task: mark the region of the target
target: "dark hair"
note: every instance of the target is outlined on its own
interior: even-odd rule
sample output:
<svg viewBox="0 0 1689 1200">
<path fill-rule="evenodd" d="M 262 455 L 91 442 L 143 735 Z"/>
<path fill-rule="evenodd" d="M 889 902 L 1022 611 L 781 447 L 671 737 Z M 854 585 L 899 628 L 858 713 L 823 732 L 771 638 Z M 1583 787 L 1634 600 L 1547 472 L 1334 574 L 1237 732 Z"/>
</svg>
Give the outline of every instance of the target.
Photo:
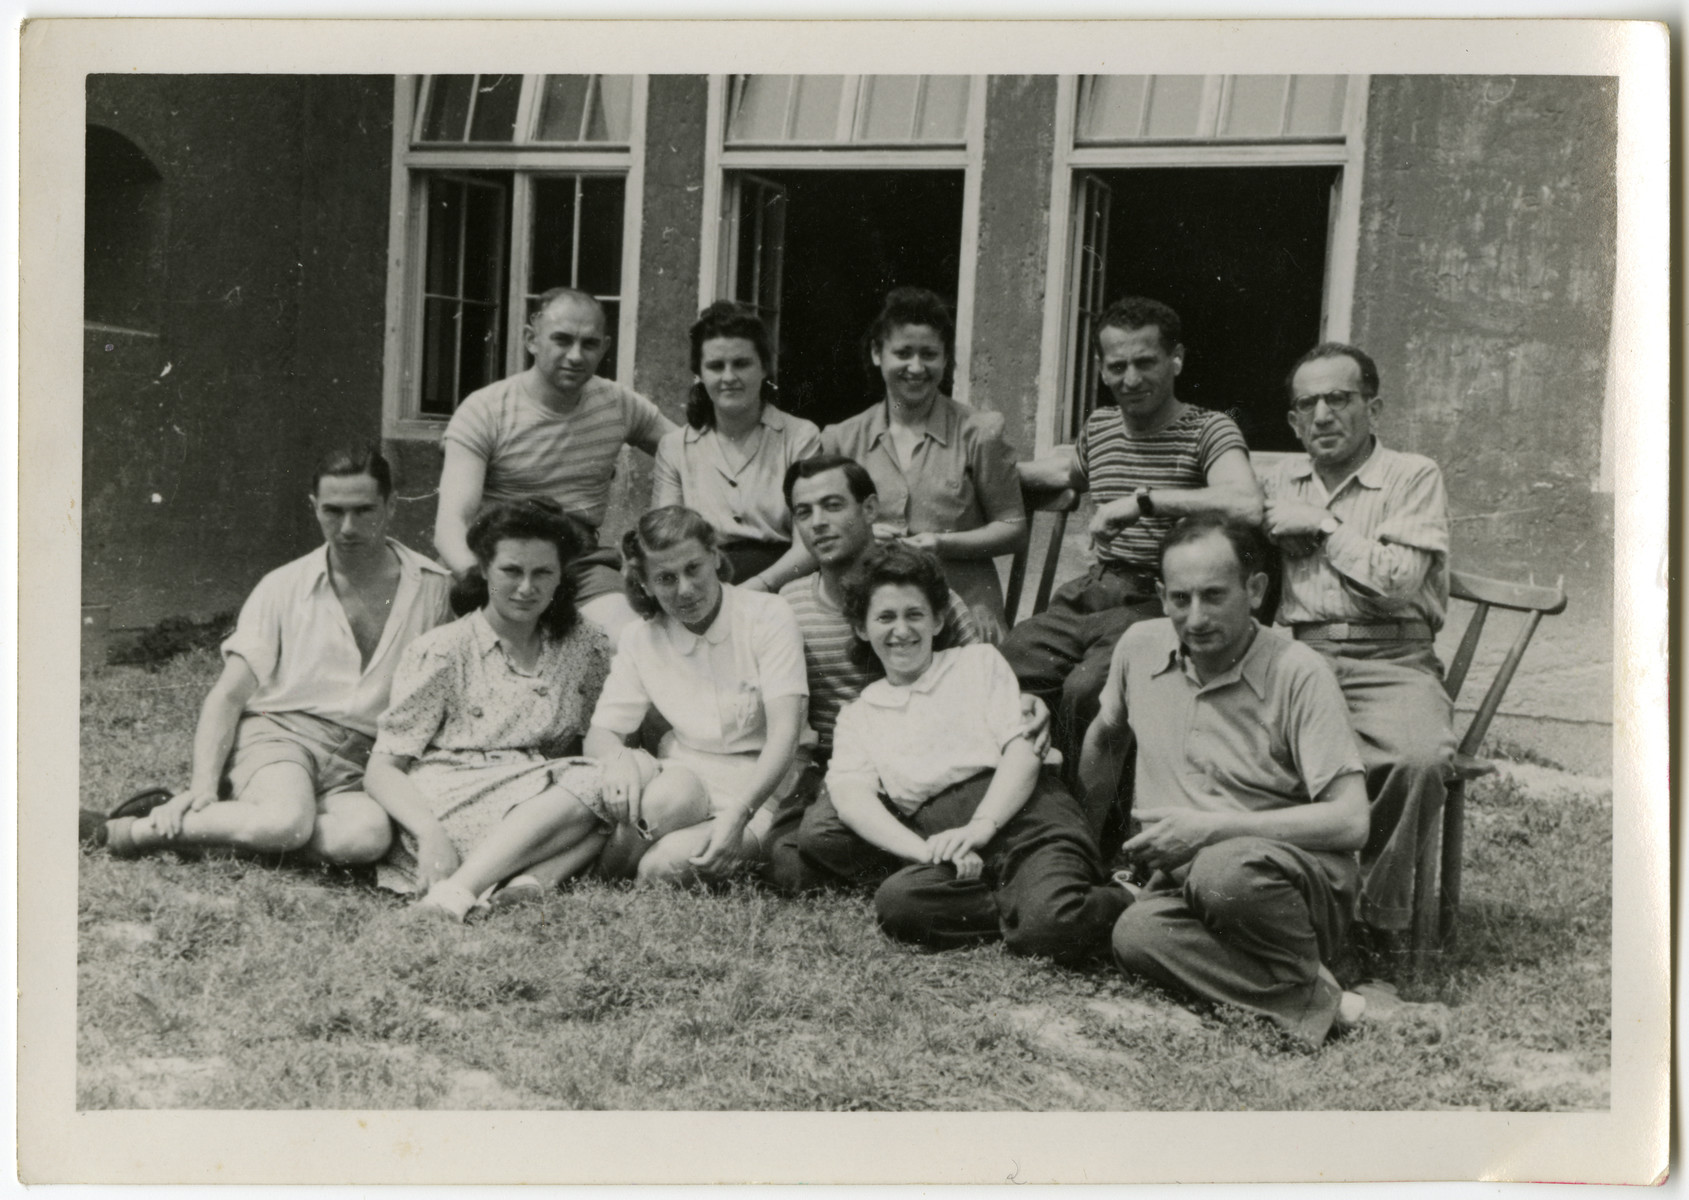
<svg viewBox="0 0 1689 1200">
<path fill-rule="evenodd" d="M 624 534 L 622 541 L 623 572 L 629 604 L 641 617 L 650 619 L 662 614 L 661 606 L 646 588 L 644 576 L 648 554 L 670 549 L 688 540 L 697 541 L 706 551 L 716 555 L 718 578 L 727 581 L 732 579 L 731 563 L 719 552 L 717 531 L 703 516 L 688 507 L 673 505 L 654 509 L 644 514 L 635 525 Z"/>
<path fill-rule="evenodd" d="M 318 460 L 313 473 L 311 495 L 316 496 L 322 477 L 347 477 L 368 475 L 376 482 L 380 496 L 385 500 L 392 496 L 393 482 L 391 467 L 375 440 L 334 448 Z"/>
<path fill-rule="evenodd" d="M 1152 299 L 1136 296 L 1125 296 L 1111 303 L 1095 321 L 1092 331 L 1093 350 L 1100 354 L 1100 332 L 1107 327 L 1129 331 L 1151 327 L 1157 328 L 1163 351 L 1170 353 L 1182 342 L 1182 323 L 1177 313 L 1168 305 Z"/>
<path fill-rule="evenodd" d="M 691 371 L 700 376 L 704 342 L 718 338 L 740 338 L 752 343 L 766 376 L 773 359 L 769 331 L 760 316 L 751 308 L 733 301 L 721 300 L 705 308 L 689 330 Z M 715 425 L 714 409 L 701 383 L 695 383 L 687 396 L 686 421 L 692 428 L 701 430 L 711 428 Z M 773 384 L 771 380 L 765 378 L 763 400 L 768 402 Z"/>
<path fill-rule="evenodd" d="M 938 559 L 930 553 L 893 541 L 874 545 L 864 555 L 844 585 L 843 612 L 854 631 L 865 627 L 873 595 L 883 586 L 911 586 L 922 592 L 940 626 L 935 632 L 935 648 L 949 605 L 950 590 Z M 858 667 L 883 674 L 883 667 L 867 642 L 859 634 L 851 646 L 850 657 Z"/>
<path fill-rule="evenodd" d="M 1290 369 L 1285 378 L 1286 396 L 1294 398 L 1294 377 L 1301 368 L 1311 362 L 1329 358 L 1346 357 L 1352 360 L 1359 369 L 1361 377 L 1361 391 L 1365 397 L 1372 398 L 1378 394 L 1380 383 L 1376 363 L 1367 353 L 1352 345 L 1335 341 L 1320 343 L 1302 355 Z"/>
<path fill-rule="evenodd" d="M 560 299 L 569 298 L 581 303 L 588 305 L 597 311 L 600 321 L 608 335 L 608 316 L 602 303 L 592 294 L 573 287 L 561 286 L 551 288 L 542 293 L 534 302 L 529 315 L 530 324 Z"/>
<path fill-rule="evenodd" d="M 795 483 L 800 479 L 808 479 L 831 470 L 843 470 L 853 498 L 859 503 L 872 496 L 877 496 L 877 488 L 869 472 L 859 463 L 848 457 L 823 452 L 807 459 L 798 460 L 789 466 L 784 477 L 782 487 L 787 507 L 791 507 Z"/>
<path fill-rule="evenodd" d="M 926 326 L 936 330 L 943 344 L 945 355 L 944 375 L 940 382 L 940 390 L 948 393 L 955 364 L 955 323 L 950 308 L 938 294 L 930 290 L 916 287 L 897 287 L 887 294 L 881 309 L 868 328 L 864 344 L 864 360 L 871 380 L 877 388 L 880 384 L 880 374 L 873 368 L 872 351 L 881 350 L 897 328 L 907 326 Z"/>
<path fill-rule="evenodd" d="M 1212 533 L 1220 533 L 1231 546 L 1244 579 L 1267 570 L 1267 549 L 1256 527 L 1225 515 L 1210 512 L 1185 516 L 1175 522 L 1163 542 L 1160 552 L 1160 562 L 1164 564 L 1166 556 L 1174 547 L 1200 540 Z"/>
<path fill-rule="evenodd" d="M 539 540 L 555 546 L 562 569 L 554 597 L 539 619 L 539 627 L 558 639 L 568 634 L 579 621 L 575 603 L 576 585 L 568 566 L 581 554 L 584 543 L 581 535 L 556 501 L 546 496 L 493 502 L 483 506 L 469 525 L 466 541 L 477 560 L 476 566 L 453 588 L 452 606 L 460 615 L 486 606 L 489 600 L 486 572 L 497 552 L 499 543 L 506 540 Z"/>
</svg>

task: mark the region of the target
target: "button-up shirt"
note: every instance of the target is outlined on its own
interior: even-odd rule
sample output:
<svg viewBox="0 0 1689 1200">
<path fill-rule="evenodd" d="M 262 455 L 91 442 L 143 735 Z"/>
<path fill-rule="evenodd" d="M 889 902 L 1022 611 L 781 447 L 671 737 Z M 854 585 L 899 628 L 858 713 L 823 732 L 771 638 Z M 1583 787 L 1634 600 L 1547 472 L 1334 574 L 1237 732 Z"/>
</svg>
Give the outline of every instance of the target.
<svg viewBox="0 0 1689 1200">
<path fill-rule="evenodd" d="M 740 754 L 760 751 L 766 740 L 765 702 L 782 697 L 808 695 L 802 638 L 790 606 L 776 595 L 744 591 L 724 583 L 722 604 L 714 622 L 700 635 L 664 614 L 625 625 L 621 633 L 617 653 L 590 723 L 624 736 L 637 731 L 652 706 L 670 723 L 680 744 L 703 753 Z"/>
<path fill-rule="evenodd" d="M 839 715 L 828 777 L 829 787 L 856 781 L 885 795 L 904 812 L 911 814 L 940 791 L 999 766 L 1005 746 L 1024 733 L 1018 682 L 1004 657 L 991 645 L 975 645 L 937 652 L 927 670 L 911 684 L 899 686 L 883 678 L 867 686 Z"/>
<path fill-rule="evenodd" d="M 657 448 L 653 478 L 652 507 L 682 504 L 698 512 L 726 538 L 754 541 L 791 542 L 791 518 L 781 489 L 789 465 L 819 453 L 821 442 L 818 427 L 766 403 L 762 406 L 757 444 L 748 460 L 736 469 L 729 464 L 716 429 L 677 428 L 663 437 Z"/>
<path fill-rule="evenodd" d="M 1284 556 L 1282 598 L 1277 618 L 1282 625 L 1306 622 L 1424 620 L 1434 632 L 1442 627 L 1448 606 L 1449 509 L 1441 472 L 1434 462 L 1422 456 L 1388 449 L 1375 440 L 1373 452 L 1360 468 L 1329 494 L 1310 460 L 1289 457 L 1264 482 L 1268 497 L 1294 499 L 1330 510 L 1340 524 L 1312 553 Z"/>
<path fill-rule="evenodd" d="M 368 663 L 364 664 L 346 613 L 330 579 L 326 545 L 265 575 L 243 606 L 234 632 L 221 646 L 223 657 L 240 656 L 252 670 L 260 685 L 245 707 L 248 712 L 307 712 L 373 737 L 379 716 L 388 705 L 393 676 L 404 651 L 415 637 L 451 619 L 449 600 L 451 575 L 441 566 L 391 539 L 387 543 L 399 560 L 400 578 L 382 635 Z"/>
<path fill-rule="evenodd" d="M 1240 662 L 1205 684 L 1199 680 L 1169 620 L 1155 619 L 1134 624 L 1116 645 L 1097 720 L 1115 729 L 1128 722 L 1137 742 L 1135 795 L 1142 808 L 1185 807 L 1206 811 L 1267 811 L 1316 800 L 1335 778 L 1364 769 L 1342 693 L 1331 670 L 1314 650 L 1261 627 Z"/>
</svg>

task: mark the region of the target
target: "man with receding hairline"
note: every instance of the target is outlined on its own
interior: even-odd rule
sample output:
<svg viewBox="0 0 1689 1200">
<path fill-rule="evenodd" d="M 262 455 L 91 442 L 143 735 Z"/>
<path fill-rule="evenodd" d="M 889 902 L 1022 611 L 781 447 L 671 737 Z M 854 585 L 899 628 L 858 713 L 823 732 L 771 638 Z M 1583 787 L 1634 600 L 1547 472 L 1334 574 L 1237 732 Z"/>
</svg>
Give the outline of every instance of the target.
<svg viewBox="0 0 1689 1200">
<path fill-rule="evenodd" d="M 603 308 L 593 296 L 572 288 L 554 288 L 539 297 L 524 336 L 532 362 L 526 370 L 477 390 L 463 400 L 446 429 L 435 533 L 436 550 L 460 578 L 475 565 L 465 539 L 468 526 L 482 502 L 545 495 L 557 500 L 590 545 L 596 545 L 597 531 L 605 517 L 618 454 L 624 443 L 654 455 L 659 440 L 675 426 L 648 399 L 596 372 L 611 343 Z M 572 564 L 580 611 L 614 637 L 635 616 L 623 593 L 619 556 L 612 547 L 591 551 Z"/>
</svg>

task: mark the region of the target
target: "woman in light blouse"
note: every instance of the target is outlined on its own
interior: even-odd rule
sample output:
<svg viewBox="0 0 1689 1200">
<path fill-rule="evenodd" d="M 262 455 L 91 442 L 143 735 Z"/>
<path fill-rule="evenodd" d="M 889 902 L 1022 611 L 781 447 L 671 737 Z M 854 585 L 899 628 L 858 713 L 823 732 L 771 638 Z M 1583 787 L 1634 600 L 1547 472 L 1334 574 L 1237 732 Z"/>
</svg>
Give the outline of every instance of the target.
<svg viewBox="0 0 1689 1200">
<path fill-rule="evenodd" d="M 813 423 L 784 413 L 769 400 L 774 387 L 767 377 L 772 352 L 766 326 L 751 309 L 723 300 L 706 308 L 690 329 L 691 366 L 696 378 L 686 406 L 687 424 L 663 437 L 656 452 L 652 508 L 683 505 L 700 513 L 718 530 L 720 550 L 733 565 L 733 578 L 746 590 L 775 592 L 786 583 L 813 570 L 815 564 L 801 545 L 793 542 L 790 517 L 780 487 L 790 464 L 812 456 L 820 449 L 819 431 Z"/>
<path fill-rule="evenodd" d="M 870 472 L 879 496 L 880 516 L 876 532 L 938 556 L 951 586 L 968 605 L 979 631 L 992 642 L 1001 641 L 1007 627 L 1003 595 L 994 557 L 1013 553 L 1026 543 L 1027 525 L 1013 451 L 1004 439 L 1002 414 L 978 411 L 951 398 L 943 389 L 954 360 L 954 322 L 944 302 L 934 292 L 908 287 L 892 290 L 867 334 L 870 357 L 883 385 L 883 399 L 867 410 L 822 432 L 822 449 L 854 459 Z"/>
</svg>

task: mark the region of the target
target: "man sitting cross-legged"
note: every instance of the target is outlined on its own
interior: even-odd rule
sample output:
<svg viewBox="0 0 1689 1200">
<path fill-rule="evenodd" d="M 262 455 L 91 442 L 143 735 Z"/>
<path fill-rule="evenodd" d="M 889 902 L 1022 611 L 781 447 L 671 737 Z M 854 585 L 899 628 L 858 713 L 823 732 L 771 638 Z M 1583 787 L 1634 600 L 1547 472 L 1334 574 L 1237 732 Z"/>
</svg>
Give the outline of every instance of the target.
<svg viewBox="0 0 1689 1200">
<path fill-rule="evenodd" d="M 1137 744 L 1134 816 L 1143 828 L 1125 843 L 1126 854 L 1154 871 L 1146 893 L 1122 914 L 1113 931 L 1113 951 L 1123 969 L 1201 997 L 1264 1014 L 1292 1036 L 1317 1044 L 1340 1021 L 1356 1020 L 1366 1001 L 1342 990 L 1324 963 L 1334 958 L 1346 932 L 1358 886 L 1357 851 L 1367 838 L 1368 813 L 1361 759 L 1337 682 L 1317 652 L 1259 626 L 1251 616 L 1267 588 L 1261 543 L 1253 529 L 1214 514 L 1182 518 L 1163 542 L 1160 590 L 1168 618 L 1139 622 L 1125 633 L 1114 652 L 1098 715 L 1086 734 L 1080 772 L 1093 794 L 1115 795 L 1129 725 Z"/>
<path fill-rule="evenodd" d="M 94 837 L 122 856 L 180 847 L 224 847 L 257 853 L 303 851 L 323 861 L 345 864 L 377 861 L 388 851 L 392 829 L 386 813 L 361 790 L 378 717 L 387 706 L 393 671 L 410 640 L 449 619 L 449 572 L 384 535 L 393 511 L 391 467 L 373 446 L 331 454 L 316 468 L 310 501 L 326 545 L 266 575 L 243 606 L 235 631 L 222 647 L 225 667 L 202 707 L 194 739 L 192 774 L 188 787 L 144 814 L 117 816 L 93 827 Z"/>
</svg>

